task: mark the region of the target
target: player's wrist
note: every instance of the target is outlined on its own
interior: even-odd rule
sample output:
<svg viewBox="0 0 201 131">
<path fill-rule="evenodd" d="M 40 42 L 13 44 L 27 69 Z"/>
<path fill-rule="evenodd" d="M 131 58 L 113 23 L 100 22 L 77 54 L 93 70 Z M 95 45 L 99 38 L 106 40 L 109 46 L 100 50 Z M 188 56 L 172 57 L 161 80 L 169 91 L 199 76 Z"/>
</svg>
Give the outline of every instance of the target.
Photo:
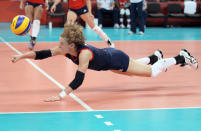
<svg viewBox="0 0 201 131">
<path fill-rule="evenodd" d="M 63 92 L 62 90 L 59 94 L 59 97 L 62 99 L 63 98 L 67 95 L 64 89 Z"/>
</svg>

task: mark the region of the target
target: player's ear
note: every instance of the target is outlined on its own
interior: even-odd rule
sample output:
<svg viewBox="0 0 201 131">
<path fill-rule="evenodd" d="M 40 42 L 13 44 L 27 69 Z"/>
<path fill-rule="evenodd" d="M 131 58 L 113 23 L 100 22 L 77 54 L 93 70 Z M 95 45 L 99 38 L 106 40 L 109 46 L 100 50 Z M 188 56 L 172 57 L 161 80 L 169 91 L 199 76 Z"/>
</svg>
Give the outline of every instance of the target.
<svg viewBox="0 0 201 131">
<path fill-rule="evenodd" d="M 70 46 L 71 48 L 75 48 L 76 47 L 75 43 L 71 43 Z"/>
</svg>

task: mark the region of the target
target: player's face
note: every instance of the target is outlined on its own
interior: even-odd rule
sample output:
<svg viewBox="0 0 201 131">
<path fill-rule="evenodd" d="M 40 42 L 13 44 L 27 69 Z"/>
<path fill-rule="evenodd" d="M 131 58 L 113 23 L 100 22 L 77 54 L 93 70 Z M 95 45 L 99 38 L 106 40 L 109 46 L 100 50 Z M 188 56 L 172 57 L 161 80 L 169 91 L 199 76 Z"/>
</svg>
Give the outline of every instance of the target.
<svg viewBox="0 0 201 131">
<path fill-rule="evenodd" d="M 72 47 L 71 48 L 71 44 L 68 43 L 64 38 L 60 37 L 60 43 L 59 47 L 61 48 L 63 52 L 68 53 L 69 53 Z"/>
</svg>

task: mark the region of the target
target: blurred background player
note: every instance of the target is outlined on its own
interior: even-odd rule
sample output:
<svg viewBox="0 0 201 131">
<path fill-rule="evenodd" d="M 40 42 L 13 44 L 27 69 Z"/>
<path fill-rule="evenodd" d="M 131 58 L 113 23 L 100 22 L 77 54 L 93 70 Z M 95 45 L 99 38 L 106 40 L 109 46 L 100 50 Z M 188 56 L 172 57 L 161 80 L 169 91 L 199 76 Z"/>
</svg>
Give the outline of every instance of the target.
<svg viewBox="0 0 201 131">
<path fill-rule="evenodd" d="M 143 0 L 143 12 L 144 24 L 144 28 L 146 28 L 146 24 L 147 14 L 147 4 L 146 0 Z"/>
<path fill-rule="evenodd" d="M 127 26 L 127 28 L 130 28 L 130 9 L 129 8 L 130 4 L 128 0 L 117 0 L 117 4 L 119 8 L 120 12 L 120 28 L 125 28 L 124 21 L 124 16 L 126 16 Z"/>
<path fill-rule="evenodd" d="M 94 23 L 94 17 L 92 13 L 91 1 L 89 0 L 69 0 L 68 2 L 68 6 L 67 21 L 65 22 L 70 23 L 68 22 L 74 23 L 77 19 L 77 18 L 79 15 L 81 19 L 88 24 L 90 28 L 100 36 L 103 40 L 107 42 L 110 47 L 114 47 L 114 45 L 111 41 L 109 37 L 103 32 L 103 30 Z M 54 12 L 56 10 L 56 6 L 62 1 L 60 0 L 55 0 L 55 1 L 52 7 L 51 8 L 51 12 Z"/>
<path fill-rule="evenodd" d="M 144 17 L 143 12 L 143 0 L 130 0 L 131 5 L 130 6 L 130 10 L 131 26 L 130 31 L 128 33 L 129 35 L 134 34 L 136 34 L 136 23 L 137 15 L 139 19 L 138 18 L 139 23 L 138 21 L 139 25 L 139 34 L 142 35 L 144 34 L 144 19 L 143 15 Z"/>
<path fill-rule="evenodd" d="M 115 2 L 114 0 L 97 0 L 97 6 L 98 24 L 101 29 L 102 27 L 102 23 L 103 17 L 104 15 L 108 15 L 109 14 L 111 16 L 113 16 L 114 28 L 119 28 L 119 23 L 118 25 L 119 16 L 118 18 L 119 13 L 119 9 L 116 7 Z"/>
<path fill-rule="evenodd" d="M 45 2 L 47 7 L 48 6 L 47 2 L 44 1 L 46 0 L 26 0 L 25 4 L 25 14 L 30 20 L 32 24 L 32 27 L 29 33 L 30 35 L 30 42 L 28 47 L 30 50 L 34 50 L 33 49 L 36 43 L 36 39 L 39 33 L 40 29 L 40 20 L 43 14 L 44 4 Z M 24 2 L 25 0 L 20 0 L 20 9 L 23 9 L 24 7 Z"/>
</svg>

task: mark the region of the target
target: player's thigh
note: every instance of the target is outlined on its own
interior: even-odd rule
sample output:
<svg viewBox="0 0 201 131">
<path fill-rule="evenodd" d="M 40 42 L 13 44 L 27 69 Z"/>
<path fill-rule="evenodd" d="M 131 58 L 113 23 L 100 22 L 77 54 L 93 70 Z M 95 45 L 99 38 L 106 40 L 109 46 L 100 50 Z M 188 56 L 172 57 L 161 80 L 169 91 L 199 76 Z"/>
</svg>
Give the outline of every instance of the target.
<svg viewBox="0 0 201 131">
<path fill-rule="evenodd" d="M 69 22 L 74 23 L 75 22 L 77 18 L 77 14 L 76 13 L 72 11 L 68 11 L 67 16 L 67 24 Z"/>
<path fill-rule="evenodd" d="M 34 19 L 36 20 L 40 20 L 41 19 L 43 14 L 43 10 L 44 10 L 42 6 L 38 6 L 34 8 Z"/>
<path fill-rule="evenodd" d="M 87 23 L 91 29 L 93 29 L 95 25 L 94 21 L 94 17 L 90 16 L 90 14 L 88 11 L 87 13 L 80 15 L 81 19 Z"/>
<path fill-rule="evenodd" d="M 132 76 L 133 74 L 128 72 L 124 72 L 117 70 L 109 70 L 114 73 L 123 75 Z"/>
<path fill-rule="evenodd" d="M 25 8 L 25 15 L 32 21 L 33 21 L 34 9 L 35 8 L 31 5 L 26 5 Z"/>
<path fill-rule="evenodd" d="M 145 76 L 150 77 L 152 73 L 152 69 L 150 65 L 146 65 L 133 59 L 130 59 L 129 64 L 127 71 L 127 73 L 130 73 L 134 75 L 141 76 Z"/>
</svg>

